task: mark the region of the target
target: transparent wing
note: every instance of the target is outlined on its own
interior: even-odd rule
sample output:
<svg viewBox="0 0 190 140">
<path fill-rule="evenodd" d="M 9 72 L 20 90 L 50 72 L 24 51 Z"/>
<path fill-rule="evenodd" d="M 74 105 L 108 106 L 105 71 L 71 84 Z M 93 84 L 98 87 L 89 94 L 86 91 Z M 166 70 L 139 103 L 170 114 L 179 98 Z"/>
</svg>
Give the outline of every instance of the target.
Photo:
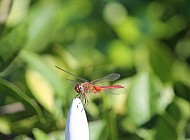
<svg viewBox="0 0 190 140">
<path fill-rule="evenodd" d="M 105 89 L 101 92 L 104 94 L 108 94 L 117 95 L 121 95 L 129 93 L 127 92 L 129 91 L 125 88 L 115 88 L 113 89 Z"/>
<path fill-rule="evenodd" d="M 91 81 L 92 84 L 99 83 L 107 82 L 112 81 L 114 81 L 120 77 L 120 74 L 115 73 L 111 73 L 113 74 L 110 74 L 101 78 Z"/>
</svg>

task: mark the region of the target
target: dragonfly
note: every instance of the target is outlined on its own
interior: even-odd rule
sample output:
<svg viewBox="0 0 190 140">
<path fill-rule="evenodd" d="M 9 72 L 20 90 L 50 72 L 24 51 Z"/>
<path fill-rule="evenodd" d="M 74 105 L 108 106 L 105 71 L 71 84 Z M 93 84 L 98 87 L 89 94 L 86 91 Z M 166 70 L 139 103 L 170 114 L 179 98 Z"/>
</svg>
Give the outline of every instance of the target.
<svg viewBox="0 0 190 140">
<path fill-rule="evenodd" d="M 82 102 L 84 99 L 84 105 L 87 105 L 89 102 L 87 97 L 87 93 L 94 93 L 94 94 L 102 92 L 103 90 L 112 89 L 118 89 L 125 88 L 125 86 L 121 85 L 114 85 L 104 86 L 96 85 L 96 83 L 100 83 L 113 81 L 117 80 L 120 76 L 120 74 L 114 73 L 110 74 L 92 81 L 89 81 L 81 77 L 75 75 L 57 66 L 54 66 L 57 68 L 65 72 L 70 75 L 71 75 L 80 80 L 84 82 L 78 83 L 75 85 L 75 90 L 78 94 L 75 96 L 81 98 L 82 96 Z M 71 81 L 73 81 L 72 79 Z"/>
</svg>

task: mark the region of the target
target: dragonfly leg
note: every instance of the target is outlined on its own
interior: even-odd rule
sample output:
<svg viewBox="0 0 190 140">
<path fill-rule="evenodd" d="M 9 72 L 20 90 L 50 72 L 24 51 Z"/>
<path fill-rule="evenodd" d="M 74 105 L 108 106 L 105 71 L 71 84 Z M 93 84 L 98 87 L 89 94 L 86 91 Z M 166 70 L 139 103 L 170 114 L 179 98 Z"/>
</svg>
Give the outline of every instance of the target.
<svg viewBox="0 0 190 140">
<path fill-rule="evenodd" d="M 88 105 L 89 102 L 87 98 L 86 94 L 82 94 L 81 102 L 80 102 L 81 104 L 84 100 L 84 106 Z"/>
<path fill-rule="evenodd" d="M 82 94 L 82 97 L 81 102 L 85 101 L 85 99 L 86 95 L 84 94 Z"/>
<path fill-rule="evenodd" d="M 87 96 L 85 96 L 85 102 L 84 106 L 87 106 L 89 103 Z"/>
<path fill-rule="evenodd" d="M 88 105 L 89 103 L 88 99 L 86 95 L 87 94 L 83 94 L 81 95 L 82 97 L 81 102 L 79 104 L 83 102 L 84 100 L 84 107 Z M 82 112 L 84 109 L 84 108 L 80 111 Z"/>
<path fill-rule="evenodd" d="M 83 103 L 84 100 L 84 106 L 87 106 L 89 103 L 88 99 L 86 95 L 87 94 L 84 94 L 78 93 L 75 98 L 79 97 L 81 100 L 82 101 L 78 104 Z M 82 110 L 83 112 L 84 107 Z"/>
<path fill-rule="evenodd" d="M 81 93 L 78 93 L 75 97 L 75 98 L 79 97 L 77 98 L 81 99 Z M 81 102 L 79 104 L 83 102 L 81 100 Z M 77 107 L 78 109 L 78 104 Z"/>
<path fill-rule="evenodd" d="M 81 100 L 82 101 L 78 104 L 82 103 L 85 98 L 85 95 L 83 94 L 79 94 L 81 93 L 77 94 L 76 98 L 78 96 Z"/>
<path fill-rule="evenodd" d="M 79 93 L 74 97 L 77 98 L 77 97 L 81 98 L 81 94 Z"/>
</svg>

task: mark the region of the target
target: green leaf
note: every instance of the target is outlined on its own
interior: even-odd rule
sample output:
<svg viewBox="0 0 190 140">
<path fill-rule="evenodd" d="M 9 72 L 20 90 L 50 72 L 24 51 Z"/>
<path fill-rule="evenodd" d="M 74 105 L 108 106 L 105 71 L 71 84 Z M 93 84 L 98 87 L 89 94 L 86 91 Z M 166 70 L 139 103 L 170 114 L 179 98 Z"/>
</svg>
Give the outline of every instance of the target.
<svg viewBox="0 0 190 140">
<path fill-rule="evenodd" d="M 22 140 L 31 139 L 25 135 L 21 135 L 23 134 L 20 135 L 13 139 L 16 140 Z"/>
<path fill-rule="evenodd" d="M 168 106 L 167 110 L 170 115 L 175 122 L 177 124 L 178 124 L 179 127 L 182 127 L 179 125 L 184 125 L 184 123 L 186 124 L 190 116 L 190 106 L 189 102 L 188 102 L 185 100 L 181 98 L 176 97 L 173 103 Z M 175 126 L 176 128 L 178 127 L 176 126 Z"/>
<path fill-rule="evenodd" d="M 54 97 L 54 92 L 53 88 L 50 84 L 46 79 L 46 78 L 42 76 L 39 72 L 31 69 L 30 69 L 26 71 L 26 80 L 30 89 L 31 89 L 32 93 L 34 96 L 43 107 L 50 112 L 53 113 L 55 108 Z M 47 98 L 44 98 L 45 97 Z"/>
<path fill-rule="evenodd" d="M 163 47 L 163 44 L 155 43 L 154 42 L 150 48 L 150 63 L 154 72 L 158 75 L 163 82 L 166 82 L 171 80 L 172 78 L 171 72 L 172 70 L 171 68 L 173 60 L 172 55 L 171 57 L 170 51 L 165 48 L 167 47 Z"/>
<path fill-rule="evenodd" d="M 0 42 L 0 72 L 2 71 L 11 64 L 14 59 L 18 54 L 24 46 L 26 42 L 27 36 L 27 29 L 25 25 L 25 24 L 18 26 L 17 28 L 13 30 L 1 39 Z"/>
<path fill-rule="evenodd" d="M 126 67 L 130 68 L 134 66 L 134 55 L 132 49 L 128 46 L 125 45 L 125 44 L 118 40 L 116 40 L 112 41 L 109 45 L 109 49 L 108 50 L 110 58 L 113 64 L 120 67 Z"/>
<path fill-rule="evenodd" d="M 180 81 L 175 81 L 174 84 L 174 88 L 176 96 L 178 96 L 188 101 L 190 101 L 190 93 L 189 95 L 190 91 L 190 87 L 186 84 L 188 83 L 184 83 Z"/>
<path fill-rule="evenodd" d="M 1 123 L 0 128 L 0 132 L 4 134 L 10 134 L 11 133 L 10 122 L 8 121 L 4 118 L 0 118 L 0 125 Z"/>
<path fill-rule="evenodd" d="M 52 31 L 54 31 L 55 26 L 56 22 L 55 18 L 57 13 L 59 10 L 57 3 L 47 3 L 45 4 L 39 3 L 34 6 L 31 11 L 28 18 L 29 26 L 29 37 L 28 41 L 26 45 L 26 49 L 34 51 L 41 51 L 47 47 L 47 42 L 48 44 L 51 40 L 52 35 Z"/>
<path fill-rule="evenodd" d="M 165 139 L 169 140 L 178 139 L 185 139 L 184 133 L 184 129 L 188 123 L 188 122 L 190 115 L 190 103 L 185 100 L 181 98 L 175 98 L 174 102 L 169 105 L 166 112 L 160 117 L 156 125 L 156 134 L 155 136 L 156 140 Z"/>
<path fill-rule="evenodd" d="M 106 122 L 102 120 L 98 120 L 100 121 L 94 121 L 89 123 L 89 126 L 90 132 L 94 132 L 92 133 L 90 133 L 90 140 L 97 140 L 101 139 L 102 135 L 102 133 L 106 125 Z M 105 132 L 104 134 L 106 134 Z M 103 137 L 105 137 L 104 135 Z M 95 130 L 97 131 L 94 131 Z"/>
<path fill-rule="evenodd" d="M 37 70 L 52 84 L 56 91 L 59 95 L 63 94 L 64 90 L 63 85 L 61 84 L 62 82 L 59 77 L 55 75 L 53 71 L 51 69 L 55 68 L 56 70 L 55 65 L 48 66 L 48 64 L 44 61 L 43 60 L 40 56 L 34 53 L 27 51 L 22 51 L 21 56 L 21 57 L 23 60 L 24 61 L 28 64 L 33 68 Z"/>
<path fill-rule="evenodd" d="M 48 135 L 45 134 L 47 133 L 45 133 L 41 130 L 37 128 L 34 128 L 33 131 L 33 135 L 34 133 L 35 140 L 49 140 L 49 139 Z"/>
<path fill-rule="evenodd" d="M 31 132 L 31 131 L 38 123 L 42 125 L 44 123 L 39 123 L 39 118 L 35 115 L 34 115 L 30 117 L 25 117 L 21 119 L 16 120 L 16 121 L 14 120 L 10 122 L 12 133 L 22 133 L 23 135 L 23 132 L 28 133 L 26 132 Z M 23 116 L 22 113 L 20 116 L 24 117 Z M 19 117 L 14 117 L 17 118 Z"/>
<path fill-rule="evenodd" d="M 172 126 L 172 124 L 163 117 L 160 117 L 157 124 L 156 129 L 157 133 L 156 131 L 155 139 L 158 140 L 166 139 L 169 140 L 177 140 L 177 136 L 175 128 Z"/>
<path fill-rule="evenodd" d="M 163 96 L 161 96 L 161 92 L 160 89 L 162 89 L 162 85 L 160 81 L 156 77 L 151 75 L 151 76 L 146 73 L 142 73 L 138 75 L 137 76 L 135 82 L 132 84 L 135 86 L 132 86 L 129 92 L 128 99 L 128 109 L 129 115 L 131 119 L 137 126 L 141 125 L 144 123 L 145 123 L 153 116 L 157 113 L 158 113 L 164 110 L 164 109 L 170 101 L 171 99 L 171 94 L 169 90 L 169 94 L 170 95 L 166 94 Z M 162 102 L 162 98 L 169 96 L 167 100 Z"/>
<path fill-rule="evenodd" d="M 39 118 L 42 122 L 44 121 L 44 117 L 40 108 L 35 101 L 30 98 L 18 88 L 13 84 L 10 82 L 0 78 L 0 94 L 5 94 L 5 93 L 13 97 L 17 100 L 23 103 L 27 109 L 32 110 L 30 111 L 34 111 L 38 114 Z"/>
<path fill-rule="evenodd" d="M 44 61 L 43 60 L 40 56 L 34 53 L 26 51 L 22 51 L 21 55 L 20 55 L 23 60 L 24 61 L 33 69 L 38 71 L 48 82 L 49 83 L 51 84 L 55 91 L 55 102 L 53 101 L 52 100 L 52 95 L 49 96 L 51 99 L 51 101 L 55 103 L 50 105 L 49 103 L 44 104 L 44 99 L 47 99 L 45 98 L 40 98 L 36 96 L 35 96 L 37 93 L 34 94 L 34 90 L 33 89 L 31 90 L 34 95 L 38 101 L 40 101 L 40 102 L 43 106 L 44 107 L 51 112 L 54 110 L 53 114 L 55 118 L 56 117 L 62 116 L 62 110 L 61 106 L 65 106 L 67 101 L 65 97 L 66 97 L 65 91 L 64 88 L 65 88 L 62 83 L 63 83 L 61 79 L 55 73 L 53 70 L 54 68 L 56 72 L 56 70 L 55 65 L 50 65 Z M 31 89 L 31 86 L 30 87 Z M 43 100 L 43 103 L 42 101 Z"/>
</svg>

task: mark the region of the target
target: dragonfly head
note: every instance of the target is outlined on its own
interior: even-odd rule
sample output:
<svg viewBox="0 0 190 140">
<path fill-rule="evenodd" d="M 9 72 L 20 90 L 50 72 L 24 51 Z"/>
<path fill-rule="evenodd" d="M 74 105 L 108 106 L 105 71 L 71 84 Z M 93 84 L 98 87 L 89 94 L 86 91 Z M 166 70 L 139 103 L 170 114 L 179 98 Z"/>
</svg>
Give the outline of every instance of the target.
<svg viewBox="0 0 190 140">
<path fill-rule="evenodd" d="M 80 84 L 76 84 L 75 87 L 75 91 L 78 93 L 82 93 L 80 94 L 84 93 L 84 89 L 82 85 Z"/>
</svg>

